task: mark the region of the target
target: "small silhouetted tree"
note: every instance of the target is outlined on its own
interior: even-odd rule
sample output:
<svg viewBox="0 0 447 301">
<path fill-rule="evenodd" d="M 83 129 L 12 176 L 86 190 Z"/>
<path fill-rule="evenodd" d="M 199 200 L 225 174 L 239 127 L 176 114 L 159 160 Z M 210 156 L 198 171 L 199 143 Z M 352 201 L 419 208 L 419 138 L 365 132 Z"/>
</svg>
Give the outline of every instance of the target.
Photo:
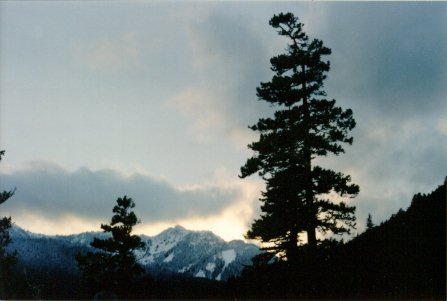
<svg viewBox="0 0 447 301">
<path fill-rule="evenodd" d="M 372 217 L 370 213 L 369 212 L 366 222 L 366 226 L 367 230 L 371 229 L 375 226 L 372 220 Z"/>
<path fill-rule="evenodd" d="M 348 205 L 344 202 L 335 202 L 329 197 L 329 193 L 344 197 L 354 197 L 359 193 L 359 186 L 350 183 L 350 177 L 314 164 L 314 158 L 331 154 L 339 155 L 344 152 L 342 144 L 351 144 L 354 139 L 347 134 L 356 126 L 350 109 L 345 110 L 335 106 L 335 100 L 325 99 L 326 94 L 323 89 L 323 82 L 330 67 L 329 62 L 322 59 L 332 52 L 318 39 L 310 40 L 303 30 L 303 24 L 291 13 L 281 13 L 270 20 L 270 25 L 278 31 L 279 35 L 286 37 L 289 43 L 285 53 L 271 58 L 271 69 L 276 73 L 270 82 L 261 83 L 257 90 L 258 98 L 267 102 L 276 109 L 273 118 L 261 118 L 251 129 L 260 133 L 259 141 L 251 143 L 249 147 L 255 153 L 241 168 L 241 178 L 257 174 L 266 181 L 266 189 L 262 193 L 262 216 L 253 223 L 246 236 L 268 243 L 268 250 L 273 253 L 285 253 L 288 260 L 293 262 L 299 250 L 299 235 L 306 232 L 307 236 L 308 249 L 315 250 L 318 244 L 316 232 L 341 234 L 348 233 L 355 225 L 354 207 Z"/>
<path fill-rule="evenodd" d="M 13 272 L 12 270 L 15 265 L 17 261 L 17 256 L 16 252 L 8 253 L 6 249 L 7 245 L 11 242 L 9 231 L 12 225 L 11 217 L 3 217 L 0 221 L 0 298 L 8 298 L 9 289 L 12 285 L 11 281 Z M 0 205 L 14 195 L 14 189 L 9 191 L 4 191 L 0 192 Z M 3 149 L 0 153 L 0 161 L 5 152 Z"/>
<path fill-rule="evenodd" d="M 111 291 L 119 294 L 119 297 L 125 297 L 130 289 L 135 278 L 143 273 L 144 269 L 137 263 L 134 251 L 138 249 L 144 248 L 145 244 L 139 236 L 131 234 L 133 227 L 139 222 L 135 213 L 130 210 L 136 206 L 130 197 L 125 196 L 117 199 L 117 204 L 113 209 L 114 214 L 111 220 L 110 224 L 102 224 L 101 227 L 105 233 L 110 233 L 111 237 L 104 239 L 94 238 L 91 245 L 96 251 L 77 256 L 78 266 L 91 286 L 94 291 L 102 290 Z"/>
</svg>

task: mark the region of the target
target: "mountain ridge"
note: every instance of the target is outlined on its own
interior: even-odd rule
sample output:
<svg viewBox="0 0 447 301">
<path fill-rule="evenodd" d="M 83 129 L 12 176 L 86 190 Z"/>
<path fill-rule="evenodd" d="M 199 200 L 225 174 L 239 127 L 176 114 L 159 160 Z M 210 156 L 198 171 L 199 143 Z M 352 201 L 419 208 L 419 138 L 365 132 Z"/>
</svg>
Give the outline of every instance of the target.
<svg viewBox="0 0 447 301">
<path fill-rule="evenodd" d="M 261 251 L 256 245 L 247 243 L 241 240 L 233 240 L 228 242 L 210 231 L 192 231 L 178 225 L 166 229 L 155 236 L 139 235 L 146 245 L 144 249 L 135 251 L 138 262 L 152 275 L 156 277 L 163 274 L 180 274 L 187 277 L 205 278 L 212 280 L 225 280 L 231 277 L 239 276 L 244 266 L 251 264 L 251 259 Z M 24 268 L 38 269 L 43 266 L 66 270 L 73 273 L 79 272 L 75 258 L 77 254 L 83 254 L 93 249 L 90 245 L 94 238 L 105 238 L 111 234 L 98 231 L 83 232 L 78 234 L 62 235 L 53 235 L 37 234 L 26 230 L 14 224 L 10 231 L 12 242 L 8 249 L 17 251 L 20 263 Z"/>
</svg>

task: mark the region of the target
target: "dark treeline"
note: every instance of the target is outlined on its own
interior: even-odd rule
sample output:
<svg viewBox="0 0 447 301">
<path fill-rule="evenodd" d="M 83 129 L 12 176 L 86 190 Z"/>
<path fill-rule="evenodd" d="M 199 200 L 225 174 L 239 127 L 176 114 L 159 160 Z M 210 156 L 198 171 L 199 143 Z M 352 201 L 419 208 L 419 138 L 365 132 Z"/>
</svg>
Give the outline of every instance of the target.
<svg viewBox="0 0 447 301">
<path fill-rule="evenodd" d="M 444 184 L 428 195 L 416 194 L 409 208 L 396 213 L 388 220 L 367 230 L 347 243 L 331 241 L 320 246 L 310 266 L 305 249 L 303 249 L 297 264 L 289 265 L 287 261 L 268 263 L 270 255 L 254 257 L 254 266 L 246 267 L 241 277 L 219 282 L 205 279 L 191 278 L 176 274 L 166 274 L 160 275 L 150 271 L 134 279 L 127 287 L 126 297 L 133 299 L 316 299 L 426 299 L 445 300 L 446 296 L 446 185 Z M 74 273 L 68 270 L 46 269 L 41 267 L 33 269 L 29 264 L 24 264 L 19 261 L 12 277 L 9 295 L 3 297 L 14 299 L 92 299 L 94 295 L 87 289 L 91 284 L 82 275 L 80 271 Z"/>
<path fill-rule="evenodd" d="M 290 266 L 285 262 L 268 265 L 262 264 L 246 269 L 244 274 L 236 283 L 245 298 L 276 298 L 359 299 L 432 299 L 445 300 L 446 296 L 446 183 L 428 195 L 415 194 L 410 207 L 405 211 L 401 209 L 387 221 L 370 229 L 346 243 L 337 242 L 327 243 L 326 247 L 322 246 L 316 254 L 318 266 L 309 265 L 308 256 L 304 251 L 301 255 L 300 265 Z"/>
</svg>

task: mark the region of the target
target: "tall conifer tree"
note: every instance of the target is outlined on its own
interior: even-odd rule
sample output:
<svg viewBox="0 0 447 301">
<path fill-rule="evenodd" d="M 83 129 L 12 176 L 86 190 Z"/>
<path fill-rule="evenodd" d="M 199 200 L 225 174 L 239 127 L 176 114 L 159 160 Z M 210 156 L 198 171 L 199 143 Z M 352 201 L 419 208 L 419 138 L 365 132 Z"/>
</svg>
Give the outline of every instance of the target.
<svg viewBox="0 0 447 301">
<path fill-rule="evenodd" d="M 78 265 L 94 291 L 101 290 L 108 290 L 119 294 L 120 297 L 125 297 L 129 292 L 133 280 L 137 276 L 142 274 L 144 270 L 136 261 L 134 252 L 135 250 L 144 248 L 145 244 L 139 236 L 131 234 L 133 228 L 138 222 L 136 215 L 131 209 L 135 207 L 135 204 L 131 198 L 125 197 L 117 199 L 117 204 L 113 209 L 113 216 L 110 224 L 102 224 L 101 227 L 105 233 L 110 233 L 111 237 L 104 239 L 95 238 L 91 244 L 92 247 L 96 248 L 96 252 L 89 252 L 85 255 L 77 255 Z"/>
<path fill-rule="evenodd" d="M 331 54 L 331 50 L 323 45 L 323 41 L 316 39 L 310 41 L 303 29 L 303 24 L 291 13 L 281 13 L 270 19 L 270 25 L 278 30 L 278 34 L 287 38 L 289 42 L 285 53 L 271 58 L 271 69 L 275 74 L 270 82 L 261 83 L 257 90 L 258 98 L 267 102 L 277 109 L 273 118 L 261 118 L 251 129 L 260 133 L 259 141 L 251 143 L 249 147 L 255 153 L 241 168 L 241 178 L 257 173 L 266 181 L 266 189 L 262 193 L 262 216 L 255 220 L 247 234 L 248 238 L 257 239 L 269 243 L 267 250 L 276 253 L 285 253 L 288 260 L 292 261 L 296 258 L 299 248 L 299 234 L 306 233 L 309 250 L 316 250 L 318 243 L 316 232 L 341 234 L 347 232 L 355 226 L 354 207 L 349 206 L 344 202 L 335 202 L 329 199 L 328 194 L 336 194 L 343 197 L 353 197 L 359 193 L 359 186 L 350 183 L 350 176 L 314 165 L 314 159 L 319 156 L 326 156 L 330 153 L 337 155 L 344 152 L 342 144 L 352 144 L 353 140 L 348 133 L 356 126 L 350 109 L 345 110 L 335 106 L 335 100 L 328 100 L 323 89 L 323 82 L 330 67 L 329 61 L 324 61 L 323 57 Z"/>
<path fill-rule="evenodd" d="M 369 230 L 375 227 L 374 223 L 373 223 L 371 214 L 369 212 L 366 222 L 366 229 Z"/>
</svg>

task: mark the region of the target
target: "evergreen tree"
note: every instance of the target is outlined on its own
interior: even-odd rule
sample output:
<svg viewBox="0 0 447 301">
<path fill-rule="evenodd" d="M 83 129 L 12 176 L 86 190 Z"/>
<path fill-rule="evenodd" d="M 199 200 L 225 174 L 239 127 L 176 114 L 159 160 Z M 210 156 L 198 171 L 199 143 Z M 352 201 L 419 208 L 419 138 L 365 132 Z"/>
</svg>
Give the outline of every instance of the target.
<svg viewBox="0 0 447 301">
<path fill-rule="evenodd" d="M 138 249 L 144 248 L 145 244 L 138 235 L 131 235 L 132 228 L 139 222 L 134 212 L 130 210 L 136 206 L 133 200 L 125 196 L 117 199 L 117 204 L 113 209 L 113 216 L 110 224 L 102 224 L 101 227 L 105 233 L 111 233 L 111 237 L 104 239 L 95 238 L 91 245 L 93 248 L 98 249 L 94 252 L 89 252 L 85 255 L 77 255 L 78 265 L 94 291 L 104 290 L 114 292 L 120 294 L 120 297 L 125 297 L 132 286 L 133 281 L 135 277 L 142 274 L 144 270 L 136 261 L 134 251 Z"/>
<path fill-rule="evenodd" d="M 372 220 L 372 217 L 370 213 L 369 212 L 366 222 L 366 226 L 367 230 L 371 229 L 375 226 Z"/>
<path fill-rule="evenodd" d="M 273 118 L 261 118 L 251 129 L 260 133 L 259 140 L 248 145 L 255 153 L 241 168 L 241 178 L 257 173 L 266 181 L 266 189 L 262 193 L 262 216 L 255 220 L 247 234 L 247 237 L 269 243 L 267 250 L 276 253 L 285 253 L 288 260 L 292 261 L 296 258 L 299 248 L 299 234 L 307 233 L 308 248 L 315 251 L 318 243 L 315 232 L 342 234 L 347 233 L 355 226 L 355 209 L 344 202 L 334 202 L 329 199 L 329 193 L 345 197 L 354 197 L 359 193 L 359 186 L 350 183 L 350 176 L 314 165 L 314 159 L 319 156 L 326 156 L 330 153 L 337 155 L 344 152 L 342 144 L 352 144 L 353 140 L 347 133 L 356 126 L 350 109 L 345 110 L 335 106 L 335 100 L 325 100 L 326 94 L 323 90 L 323 81 L 326 77 L 325 73 L 330 70 L 330 63 L 322 59 L 331 53 L 330 49 L 324 46 L 322 41 L 317 39 L 310 41 L 303 29 L 303 24 L 291 13 L 282 13 L 270 19 L 270 25 L 278 31 L 279 35 L 286 37 L 290 41 L 285 53 L 271 58 L 271 69 L 276 73 L 270 82 L 261 83 L 257 90 L 257 96 L 277 109 Z"/>
<path fill-rule="evenodd" d="M 17 261 L 17 256 L 16 252 L 8 254 L 6 250 L 7 245 L 12 241 L 9 234 L 9 230 L 12 224 L 11 217 L 3 217 L 0 221 L 0 298 L 6 298 L 9 294 L 9 289 L 12 285 L 11 281 L 12 277 L 12 269 L 15 265 Z M 14 190 L 0 192 L 0 204 L 1 204 L 8 200 L 14 193 Z M 5 152 L 3 149 L 0 153 L 0 161 Z"/>
</svg>

